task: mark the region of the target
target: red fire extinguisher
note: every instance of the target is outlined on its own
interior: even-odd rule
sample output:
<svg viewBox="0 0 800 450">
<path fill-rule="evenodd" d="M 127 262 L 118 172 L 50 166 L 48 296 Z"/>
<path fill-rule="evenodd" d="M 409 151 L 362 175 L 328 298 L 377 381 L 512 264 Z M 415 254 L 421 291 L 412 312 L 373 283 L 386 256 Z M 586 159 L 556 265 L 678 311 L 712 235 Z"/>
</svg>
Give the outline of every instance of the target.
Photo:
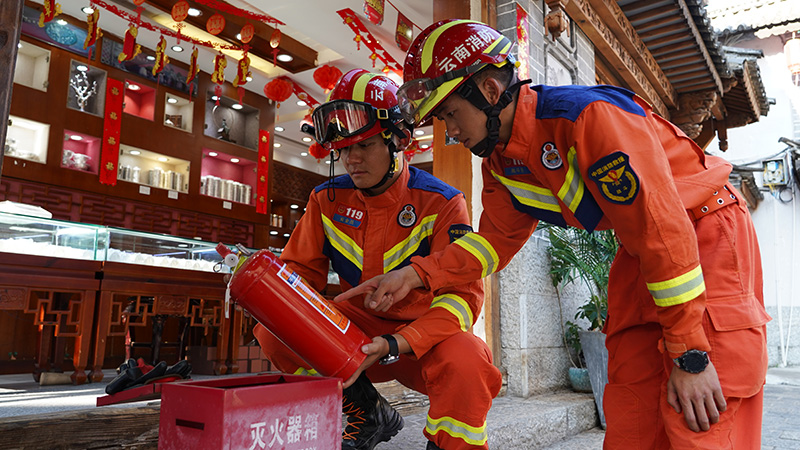
<svg viewBox="0 0 800 450">
<path fill-rule="evenodd" d="M 364 332 L 360 329 L 270 251 L 260 249 L 237 267 L 229 283 L 230 297 L 287 346 L 309 363 L 316 371 L 325 376 L 347 379 L 359 368 L 367 356 L 361 350 L 362 346 L 371 342 Z"/>
</svg>

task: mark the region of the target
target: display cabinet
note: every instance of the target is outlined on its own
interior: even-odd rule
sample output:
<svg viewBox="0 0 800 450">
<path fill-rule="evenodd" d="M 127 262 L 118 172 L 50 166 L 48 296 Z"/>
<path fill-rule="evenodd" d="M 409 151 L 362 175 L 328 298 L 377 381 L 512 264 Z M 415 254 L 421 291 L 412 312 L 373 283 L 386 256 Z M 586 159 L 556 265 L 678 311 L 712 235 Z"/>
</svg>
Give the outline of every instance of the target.
<svg viewBox="0 0 800 450">
<path fill-rule="evenodd" d="M 107 74 L 104 70 L 89 65 L 82 61 L 71 60 L 69 75 L 69 88 L 67 98 L 67 107 L 98 116 L 102 116 L 104 110 Z"/>
<path fill-rule="evenodd" d="M 31 88 L 46 92 L 48 87 L 49 79 L 50 51 L 25 41 L 20 41 L 18 51 L 14 75 L 14 82 Z"/>
<path fill-rule="evenodd" d="M 7 132 L 4 150 L 4 154 L 8 156 L 44 164 L 46 164 L 49 133 L 50 125 L 23 118 L 10 115 L 8 123 Z"/>
<path fill-rule="evenodd" d="M 258 148 L 259 120 L 259 110 L 246 104 L 240 104 L 237 100 L 223 96 L 217 96 L 210 92 L 208 92 L 205 104 L 204 135 L 242 146 L 254 150 Z"/>
<path fill-rule="evenodd" d="M 98 173 L 101 147 L 101 140 L 97 137 L 69 130 L 65 130 L 64 137 L 64 141 L 62 150 L 61 167 L 85 172 Z"/>
<path fill-rule="evenodd" d="M 129 182 L 136 183 L 157 188 L 170 190 L 184 193 L 188 192 L 189 173 L 190 165 L 189 161 L 122 144 L 120 148 L 119 168 L 118 179 Z"/>
<path fill-rule="evenodd" d="M 132 80 L 125 80 L 125 84 L 123 110 L 126 114 L 130 114 L 150 121 L 154 121 L 155 99 L 156 92 L 154 88 Z"/>
<path fill-rule="evenodd" d="M 253 205 L 254 200 L 254 188 L 256 181 L 256 162 L 242 158 L 235 157 L 226 153 L 203 148 L 203 161 L 201 167 L 201 179 L 200 194 L 225 200 Z"/>
<path fill-rule="evenodd" d="M 193 112 L 194 104 L 192 101 L 182 98 L 170 93 L 165 93 L 165 100 L 164 125 L 170 127 L 191 133 L 192 132 Z"/>
</svg>

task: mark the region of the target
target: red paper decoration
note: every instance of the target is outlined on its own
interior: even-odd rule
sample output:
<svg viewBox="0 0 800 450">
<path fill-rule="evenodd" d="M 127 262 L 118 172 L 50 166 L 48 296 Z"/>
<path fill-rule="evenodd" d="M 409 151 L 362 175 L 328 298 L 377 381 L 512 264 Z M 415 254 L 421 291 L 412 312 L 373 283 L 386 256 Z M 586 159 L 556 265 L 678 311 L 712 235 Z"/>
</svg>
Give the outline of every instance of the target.
<svg viewBox="0 0 800 450">
<path fill-rule="evenodd" d="M 55 0 L 45 0 L 43 4 L 43 9 L 40 15 L 39 19 L 38 24 L 40 28 L 45 26 L 45 24 L 51 21 L 58 15 L 62 13 L 61 9 L 61 5 L 55 2 Z"/>
<path fill-rule="evenodd" d="M 280 103 L 288 99 L 292 95 L 293 91 L 292 83 L 281 78 L 276 78 L 269 82 L 264 89 L 265 96 L 269 99 L 274 101 L 278 104 L 277 107 L 280 107 Z"/>
<path fill-rule="evenodd" d="M 247 25 L 244 25 L 240 33 L 241 38 L 241 42 L 245 43 L 249 43 L 252 39 L 255 31 L 253 25 L 249 23 L 245 24 Z"/>
<path fill-rule="evenodd" d="M 86 38 L 84 42 L 84 50 L 91 46 L 95 44 L 97 40 L 102 34 L 99 25 L 99 9 L 94 9 L 92 13 L 87 16 L 87 34 Z"/>
<path fill-rule="evenodd" d="M 413 25 L 411 21 L 401 13 L 398 12 L 398 18 L 396 27 L 395 40 L 399 48 L 407 52 L 413 40 Z"/>
<path fill-rule="evenodd" d="M 314 80 L 326 93 L 334 88 L 337 82 L 342 75 L 342 71 L 337 68 L 337 67 L 326 64 L 316 69 L 313 75 Z"/>
<path fill-rule="evenodd" d="M 224 17 L 218 13 L 216 13 L 209 18 L 206 25 L 209 33 L 216 36 L 224 30 L 226 22 Z"/>
<path fill-rule="evenodd" d="M 359 49 L 362 42 L 367 46 L 372 53 L 371 57 L 373 61 L 373 68 L 375 65 L 376 59 L 380 59 L 383 64 L 396 72 L 402 72 L 403 68 L 381 45 L 380 43 L 370 32 L 352 9 L 346 8 L 337 11 L 337 14 L 342 18 L 344 23 L 355 33 L 354 41 L 356 42 Z"/>
<path fill-rule="evenodd" d="M 370 21 L 376 25 L 381 25 L 383 21 L 384 16 L 384 12 L 385 0 L 365 0 L 364 5 L 364 12 L 367 17 Z"/>
<path fill-rule="evenodd" d="M 219 85 L 215 85 L 214 90 L 214 95 L 216 98 L 215 103 L 216 107 L 220 105 L 220 99 L 222 95 L 222 87 Z"/>
<path fill-rule="evenodd" d="M 273 61 L 273 66 L 276 66 L 276 58 L 279 51 L 278 48 L 281 42 L 282 34 L 279 29 L 275 28 L 272 33 L 270 37 L 270 46 L 272 47 Z"/>
<path fill-rule="evenodd" d="M 309 154 L 318 160 L 321 160 L 329 155 L 329 151 L 324 148 L 323 146 L 316 142 L 314 142 L 309 148 Z"/>
<path fill-rule="evenodd" d="M 172 8 L 171 13 L 173 20 L 177 22 L 181 22 L 185 20 L 188 15 L 188 11 L 190 7 L 189 3 L 185 0 L 181 0 L 175 4 Z"/>
</svg>

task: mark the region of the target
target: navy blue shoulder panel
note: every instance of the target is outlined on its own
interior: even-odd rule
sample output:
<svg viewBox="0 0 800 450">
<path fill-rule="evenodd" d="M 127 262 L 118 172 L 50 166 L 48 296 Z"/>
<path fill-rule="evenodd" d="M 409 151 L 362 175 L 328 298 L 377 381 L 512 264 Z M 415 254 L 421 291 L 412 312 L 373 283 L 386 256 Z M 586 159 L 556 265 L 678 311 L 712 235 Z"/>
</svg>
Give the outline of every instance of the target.
<svg viewBox="0 0 800 450">
<path fill-rule="evenodd" d="M 350 176 L 345 174 L 337 177 L 333 181 L 333 185 L 335 189 L 354 189 L 355 186 Z M 327 188 L 329 184 L 329 181 L 325 181 L 325 182 L 315 187 L 315 194 Z"/>
<path fill-rule="evenodd" d="M 565 118 L 574 122 L 589 104 L 599 101 L 603 101 L 611 104 L 629 113 L 645 116 L 644 109 L 633 100 L 634 94 L 630 91 L 619 87 L 607 85 L 587 86 L 572 85 L 564 86 L 552 86 L 541 85 L 532 87 L 538 94 L 536 115 L 537 119 Z"/>
<path fill-rule="evenodd" d="M 440 194 L 448 200 L 461 193 L 459 190 L 445 183 L 437 178 L 426 172 L 411 166 L 409 166 L 409 171 L 410 175 L 408 183 L 408 187 L 411 189 L 417 189 Z"/>
</svg>

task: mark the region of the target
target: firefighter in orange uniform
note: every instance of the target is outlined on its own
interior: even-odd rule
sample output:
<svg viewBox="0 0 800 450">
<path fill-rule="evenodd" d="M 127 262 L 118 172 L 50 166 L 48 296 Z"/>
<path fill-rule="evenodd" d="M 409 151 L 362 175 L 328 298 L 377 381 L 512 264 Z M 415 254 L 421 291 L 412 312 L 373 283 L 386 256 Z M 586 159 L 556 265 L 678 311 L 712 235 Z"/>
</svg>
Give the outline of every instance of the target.
<svg viewBox="0 0 800 450">
<path fill-rule="evenodd" d="M 463 194 L 423 171 L 406 165 L 401 149 L 408 143 L 410 132 L 404 128 L 395 93 L 399 87 L 387 77 L 356 69 L 345 74 L 326 102 L 313 112 L 316 140 L 338 155 L 348 173 L 318 186 L 310 196 L 307 207 L 280 258 L 318 291 L 328 284 L 329 264 L 345 289 L 373 277 L 407 266 L 413 256 L 424 256 L 443 249 L 452 241 L 472 231 Z M 371 383 L 395 380 L 430 397 L 430 408 L 424 433 L 429 440 L 428 449 L 487 448 L 486 416 L 501 386 L 501 376 L 485 343 L 469 331 L 483 308 L 483 283 L 473 280 L 442 289 L 415 292 L 390 308 L 375 310 L 365 308 L 361 297 L 342 302 L 336 306 L 374 340 L 362 349 L 368 356 L 358 372 L 345 382 L 343 411 L 347 416 L 342 449 L 372 449 L 377 443 L 391 439 L 403 426 L 403 419 L 378 393 Z M 254 332 L 266 356 L 283 372 L 306 374 L 315 372 L 301 359 L 259 324 Z"/>
<path fill-rule="evenodd" d="M 761 266 L 757 240 L 744 199 L 728 181 L 731 166 L 722 159 L 708 155 L 676 127 L 653 113 L 651 107 L 634 93 L 612 86 L 530 86 L 516 79 L 510 41 L 486 25 L 473 21 L 449 20 L 432 25 L 418 36 L 407 55 L 404 73 L 406 82 L 397 93 L 406 121 L 418 124 L 433 116 L 444 121 L 449 134 L 483 159 L 483 211 L 478 232 L 466 235 L 435 256 L 413 259 L 410 266 L 370 281 L 337 297 L 339 301 L 364 292 L 366 306 L 381 309 L 402 301 L 405 293 L 418 286 L 434 290 L 480 278 L 503 268 L 530 237 L 539 220 L 591 230 L 614 228 L 621 246 L 610 271 L 606 346 L 609 352 L 609 385 L 605 388 L 604 407 L 607 423 L 605 449 L 695 449 L 760 448 L 762 400 L 767 363 L 765 323 L 770 319 L 763 307 Z"/>
</svg>

